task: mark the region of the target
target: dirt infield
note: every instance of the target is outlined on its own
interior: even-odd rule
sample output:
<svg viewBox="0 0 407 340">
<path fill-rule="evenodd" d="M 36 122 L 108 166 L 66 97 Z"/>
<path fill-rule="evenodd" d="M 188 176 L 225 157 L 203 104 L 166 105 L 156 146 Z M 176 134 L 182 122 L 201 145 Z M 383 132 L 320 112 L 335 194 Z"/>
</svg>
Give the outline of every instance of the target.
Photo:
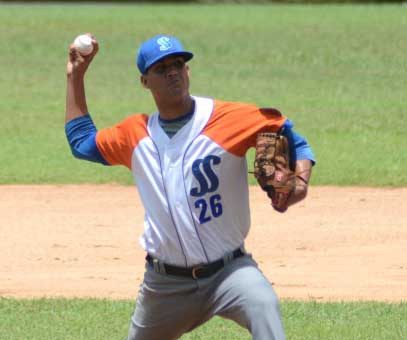
<svg viewBox="0 0 407 340">
<path fill-rule="evenodd" d="M 393 189 L 311 187 L 308 199 L 283 214 L 274 213 L 261 190 L 254 186 L 251 190 L 252 226 L 247 242 L 247 248 L 254 256 L 264 273 L 273 283 L 279 298 L 330 300 L 369 300 L 394 301 L 407 300 L 407 188 Z M 144 253 L 137 241 L 142 231 L 143 211 L 136 189 L 132 187 L 105 185 L 84 185 L 80 186 L 0 186 L 0 296 L 27 297 L 59 296 L 76 297 L 135 298 L 144 270 Z"/>
</svg>

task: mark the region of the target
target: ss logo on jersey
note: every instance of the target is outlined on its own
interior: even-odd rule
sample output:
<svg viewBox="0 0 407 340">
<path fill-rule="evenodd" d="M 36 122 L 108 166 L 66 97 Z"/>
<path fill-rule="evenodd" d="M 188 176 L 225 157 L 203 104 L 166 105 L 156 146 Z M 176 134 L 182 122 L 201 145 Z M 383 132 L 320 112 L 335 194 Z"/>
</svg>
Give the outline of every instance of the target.
<svg viewBox="0 0 407 340">
<path fill-rule="evenodd" d="M 209 155 L 204 158 L 195 160 L 192 165 L 192 172 L 199 185 L 198 187 L 193 187 L 190 191 L 190 195 L 194 197 L 201 197 L 209 193 L 213 193 L 219 188 L 219 179 L 215 172 L 213 167 L 221 163 L 221 158 L 214 155 Z M 196 209 L 200 209 L 199 220 L 201 224 L 211 221 L 212 217 L 216 218 L 222 215 L 223 209 L 221 202 L 221 196 L 218 194 L 214 194 L 205 199 L 206 198 L 201 198 L 195 201 L 194 205 Z"/>
</svg>

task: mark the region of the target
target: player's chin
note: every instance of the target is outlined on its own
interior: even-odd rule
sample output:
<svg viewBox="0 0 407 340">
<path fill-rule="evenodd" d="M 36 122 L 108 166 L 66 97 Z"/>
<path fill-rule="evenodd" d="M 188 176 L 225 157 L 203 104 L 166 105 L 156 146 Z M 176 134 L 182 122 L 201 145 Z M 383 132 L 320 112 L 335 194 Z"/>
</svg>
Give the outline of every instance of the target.
<svg viewBox="0 0 407 340">
<path fill-rule="evenodd" d="M 183 87 L 179 86 L 173 86 L 168 89 L 168 93 L 171 98 L 175 100 L 180 100 L 184 98 L 184 97 L 188 95 L 188 91 Z"/>
</svg>

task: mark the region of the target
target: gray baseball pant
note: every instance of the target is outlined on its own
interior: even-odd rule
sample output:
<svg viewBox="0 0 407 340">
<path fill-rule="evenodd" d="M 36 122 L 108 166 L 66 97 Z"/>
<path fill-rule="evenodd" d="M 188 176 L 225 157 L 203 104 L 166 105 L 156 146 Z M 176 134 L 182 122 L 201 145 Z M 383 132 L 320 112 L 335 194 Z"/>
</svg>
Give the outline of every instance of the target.
<svg viewBox="0 0 407 340">
<path fill-rule="evenodd" d="M 183 334 L 191 331 L 216 315 L 235 321 L 250 332 L 254 340 L 284 340 L 285 336 L 277 297 L 270 283 L 264 276 L 249 254 L 229 262 L 222 270 L 209 278 L 195 280 L 157 273 L 147 264 L 143 282 L 140 288 L 134 313 L 132 317 L 127 340 L 170 340 L 180 338 Z"/>
</svg>

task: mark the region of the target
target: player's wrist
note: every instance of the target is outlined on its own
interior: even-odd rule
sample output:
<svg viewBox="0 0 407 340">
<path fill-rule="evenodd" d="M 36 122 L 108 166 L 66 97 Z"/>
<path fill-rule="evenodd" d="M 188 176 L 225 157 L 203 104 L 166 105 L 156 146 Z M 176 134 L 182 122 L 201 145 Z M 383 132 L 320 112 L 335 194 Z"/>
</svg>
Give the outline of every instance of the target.
<svg viewBox="0 0 407 340">
<path fill-rule="evenodd" d="M 78 85 L 83 86 L 84 82 L 84 74 L 83 72 L 79 72 L 71 71 L 73 72 L 68 72 L 66 73 L 67 81 L 73 85 Z"/>
<path fill-rule="evenodd" d="M 301 180 L 296 178 L 295 184 L 295 188 L 294 189 L 290 195 L 288 201 L 288 206 L 290 206 L 301 201 L 306 198 L 308 191 L 308 185 L 304 182 Z"/>
</svg>

